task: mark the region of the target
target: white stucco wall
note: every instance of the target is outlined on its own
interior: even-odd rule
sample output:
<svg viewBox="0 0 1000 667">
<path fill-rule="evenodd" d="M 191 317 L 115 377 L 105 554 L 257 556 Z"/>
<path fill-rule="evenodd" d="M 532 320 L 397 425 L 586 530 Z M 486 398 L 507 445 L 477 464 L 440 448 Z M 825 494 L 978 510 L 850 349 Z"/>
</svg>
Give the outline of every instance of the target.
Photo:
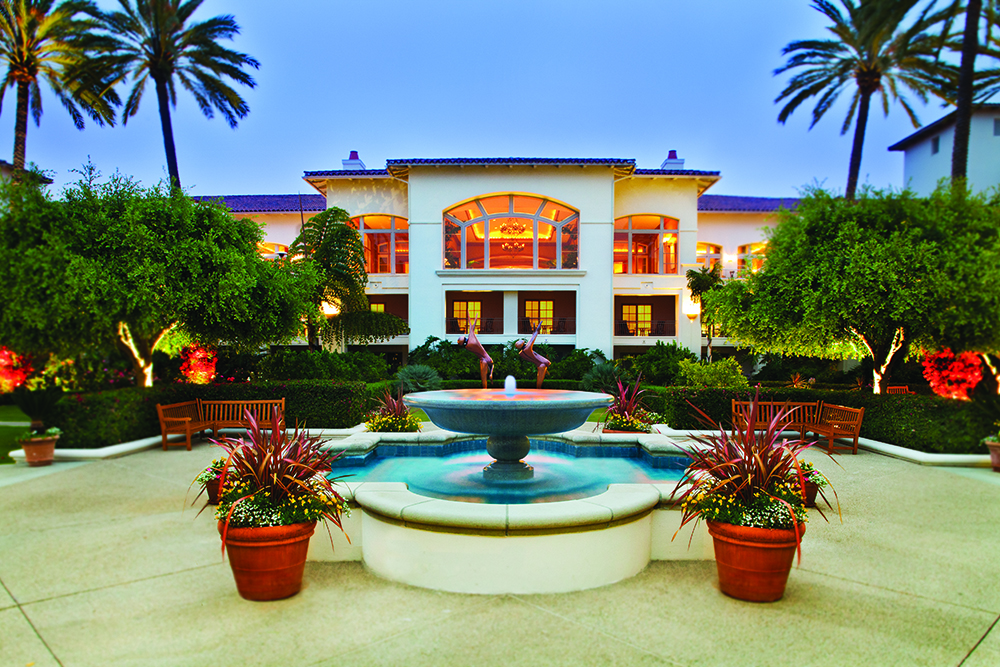
<svg viewBox="0 0 1000 667">
<path fill-rule="evenodd" d="M 486 166 L 420 166 L 409 169 L 410 258 L 410 346 L 419 345 L 430 335 L 441 336 L 444 328 L 446 291 L 469 289 L 506 291 L 541 290 L 572 290 L 577 292 L 577 325 L 576 346 L 601 350 L 610 356 L 613 302 L 610 277 L 613 266 L 613 176 L 611 167 L 549 166 L 530 167 Z M 463 200 L 501 192 L 523 192 L 562 201 L 580 212 L 579 271 L 443 270 L 442 212 Z M 505 319 L 505 330 L 516 330 L 516 324 Z"/>
<path fill-rule="evenodd" d="M 386 177 L 379 178 L 335 179 L 328 180 L 326 190 L 328 207 L 339 207 L 345 210 L 352 216 L 381 213 L 407 217 L 407 184 L 402 181 Z"/>
<path fill-rule="evenodd" d="M 774 228 L 777 223 L 776 215 L 772 213 L 706 212 L 701 212 L 699 218 L 697 241 L 722 246 L 723 252 L 723 276 L 728 277 L 732 271 L 734 276 L 737 269 L 737 256 L 739 246 L 766 241 L 764 228 Z M 685 268 L 696 268 L 701 265 L 696 264 Z"/>
<path fill-rule="evenodd" d="M 319 212 L 313 211 L 306 211 L 301 215 L 297 213 L 270 213 L 236 214 L 237 219 L 251 219 L 263 226 L 265 242 L 277 243 L 290 246 L 299 233 L 303 216 L 306 221 Z"/>
<path fill-rule="evenodd" d="M 673 295 L 677 297 L 675 317 L 678 341 L 694 351 L 700 350 L 700 326 L 697 321 L 693 323 L 681 312 L 686 285 L 685 271 L 695 265 L 696 247 L 698 240 L 699 216 L 697 208 L 697 182 L 691 178 L 630 177 L 617 182 L 615 188 L 614 217 L 646 213 L 669 216 L 678 219 L 678 273 L 673 275 L 628 274 L 613 276 L 614 293 L 620 295 Z M 649 342 L 626 338 L 615 339 L 617 344 L 626 345 L 645 344 Z M 609 245 L 608 254 L 613 254 Z"/>
<path fill-rule="evenodd" d="M 920 195 L 926 195 L 933 191 L 941 179 L 950 177 L 954 134 L 954 123 L 908 147 L 904 154 L 904 183 Z M 978 192 L 1000 184 L 1000 136 L 994 136 L 994 119 L 1000 118 L 1000 109 L 977 112 L 973 117 L 970 128 L 969 157 L 967 174 L 971 187 Z M 932 154 L 932 141 L 933 137 L 939 137 L 939 152 Z"/>
</svg>

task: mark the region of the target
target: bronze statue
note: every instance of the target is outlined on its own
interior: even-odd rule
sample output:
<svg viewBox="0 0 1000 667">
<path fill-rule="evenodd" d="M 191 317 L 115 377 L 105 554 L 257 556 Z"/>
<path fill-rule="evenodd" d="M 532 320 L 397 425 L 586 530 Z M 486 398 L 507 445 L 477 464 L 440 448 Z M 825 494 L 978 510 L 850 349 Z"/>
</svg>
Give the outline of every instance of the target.
<svg viewBox="0 0 1000 667">
<path fill-rule="evenodd" d="M 514 344 L 515 348 L 519 350 L 519 357 L 536 365 L 538 371 L 536 389 L 541 389 L 544 377 L 551 362 L 547 359 L 534 351 L 533 346 L 542 326 L 540 321 L 527 345 L 524 340 L 519 340 Z"/>
<path fill-rule="evenodd" d="M 492 380 L 494 362 L 482 346 L 475 334 L 475 327 L 478 317 L 471 321 L 468 330 L 467 336 L 463 336 L 458 339 L 457 344 L 462 347 L 471 351 L 479 358 L 482 383 L 482 389 L 487 389 L 487 379 Z"/>
</svg>

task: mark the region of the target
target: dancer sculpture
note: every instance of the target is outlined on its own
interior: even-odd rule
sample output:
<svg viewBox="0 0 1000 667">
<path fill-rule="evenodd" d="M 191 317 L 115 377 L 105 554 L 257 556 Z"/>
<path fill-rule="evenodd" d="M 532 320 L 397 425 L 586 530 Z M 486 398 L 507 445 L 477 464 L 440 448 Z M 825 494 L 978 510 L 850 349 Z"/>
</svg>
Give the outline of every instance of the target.
<svg viewBox="0 0 1000 667">
<path fill-rule="evenodd" d="M 470 323 L 467 336 L 460 337 L 457 342 L 458 345 L 471 351 L 479 358 L 482 383 L 482 389 L 487 389 L 487 379 L 492 380 L 494 362 L 482 346 L 475 334 L 475 325 L 479 318 L 475 318 Z"/>
<path fill-rule="evenodd" d="M 534 351 L 533 346 L 541 328 L 541 322 L 539 322 L 530 341 L 526 344 L 524 340 L 519 340 L 514 344 L 515 348 L 519 350 L 519 357 L 534 364 L 538 369 L 536 389 L 541 389 L 544 377 L 551 362 L 547 359 Z"/>
</svg>

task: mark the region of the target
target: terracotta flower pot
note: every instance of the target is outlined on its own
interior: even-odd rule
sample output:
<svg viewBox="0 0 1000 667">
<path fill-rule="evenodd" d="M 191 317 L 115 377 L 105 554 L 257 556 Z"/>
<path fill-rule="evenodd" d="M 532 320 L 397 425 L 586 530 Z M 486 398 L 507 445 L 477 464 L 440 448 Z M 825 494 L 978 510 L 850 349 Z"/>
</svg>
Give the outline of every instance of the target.
<svg viewBox="0 0 1000 667">
<path fill-rule="evenodd" d="M 992 469 L 995 472 L 1000 472 L 1000 442 L 994 441 L 986 441 L 985 443 L 989 449 L 990 452 Z"/>
<path fill-rule="evenodd" d="M 720 588 L 723 593 L 737 599 L 754 602 L 770 602 L 782 599 L 796 549 L 796 536 L 793 530 L 757 528 L 707 521 L 708 529 L 713 538 Z M 800 539 L 806 526 L 800 525 Z"/>
<path fill-rule="evenodd" d="M 20 443 L 25 454 L 25 459 L 29 466 L 36 467 L 51 465 L 54 459 L 54 451 L 56 442 L 59 438 L 59 436 L 45 437 L 34 438 L 27 440 L 21 440 Z"/>
<path fill-rule="evenodd" d="M 816 498 L 818 493 L 819 487 L 816 483 L 808 480 L 806 480 L 804 484 L 805 498 L 805 507 L 816 507 Z"/>
<path fill-rule="evenodd" d="M 226 549 L 239 594 L 245 599 L 261 601 L 282 599 L 295 595 L 300 591 L 309 542 L 316 525 L 314 521 L 284 526 L 241 528 L 230 527 L 226 533 Z M 218 531 L 223 534 L 223 521 L 218 523 Z"/>
<path fill-rule="evenodd" d="M 208 498 L 207 503 L 210 505 L 218 505 L 219 500 L 220 480 L 221 479 L 217 478 L 207 482 L 205 484 L 206 493 Z"/>
</svg>

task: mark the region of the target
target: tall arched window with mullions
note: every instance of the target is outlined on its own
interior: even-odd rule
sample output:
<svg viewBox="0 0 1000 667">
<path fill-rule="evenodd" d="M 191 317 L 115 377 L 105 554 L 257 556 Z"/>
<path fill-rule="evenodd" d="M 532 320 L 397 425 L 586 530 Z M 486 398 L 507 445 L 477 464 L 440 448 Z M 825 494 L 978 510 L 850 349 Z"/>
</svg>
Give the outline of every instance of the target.
<svg viewBox="0 0 1000 667">
<path fill-rule="evenodd" d="M 453 206 L 444 212 L 444 252 L 443 265 L 445 269 L 577 269 L 579 265 L 579 212 L 563 203 L 536 195 L 517 193 L 503 193 L 474 198 Z"/>
</svg>

